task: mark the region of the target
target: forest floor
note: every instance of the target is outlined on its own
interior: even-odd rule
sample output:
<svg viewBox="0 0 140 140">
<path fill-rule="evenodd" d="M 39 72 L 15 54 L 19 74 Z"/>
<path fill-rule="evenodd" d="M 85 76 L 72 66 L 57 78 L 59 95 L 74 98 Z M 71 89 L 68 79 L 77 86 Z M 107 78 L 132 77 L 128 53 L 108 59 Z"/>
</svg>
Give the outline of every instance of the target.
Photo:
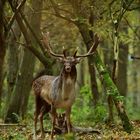
<svg viewBox="0 0 140 140">
<path fill-rule="evenodd" d="M 99 130 L 100 134 L 98 133 L 91 133 L 83 134 L 77 133 L 73 135 L 66 135 L 54 136 L 56 137 L 55 140 L 140 140 L 140 120 L 136 120 L 138 121 L 131 121 L 132 125 L 133 125 L 134 129 L 131 134 L 129 134 L 123 131 L 123 129 L 121 125 L 114 125 L 110 126 L 106 125 L 103 123 L 99 123 L 94 126 L 94 127 L 95 130 Z M 33 140 L 33 126 L 31 122 L 29 122 L 23 125 L 17 125 L 19 126 L 13 125 L 1 125 L 0 123 L 0 140 Z M 45 140 L 48 140 L 49 138 L 49 134 L 46 134 L 46 136 Z M 85 127 L 89 127 L 89 123 L 87 126 L 86 125 L 82 126 L 82 124 L 81 123 L 81 127 Z"/>
</svg>

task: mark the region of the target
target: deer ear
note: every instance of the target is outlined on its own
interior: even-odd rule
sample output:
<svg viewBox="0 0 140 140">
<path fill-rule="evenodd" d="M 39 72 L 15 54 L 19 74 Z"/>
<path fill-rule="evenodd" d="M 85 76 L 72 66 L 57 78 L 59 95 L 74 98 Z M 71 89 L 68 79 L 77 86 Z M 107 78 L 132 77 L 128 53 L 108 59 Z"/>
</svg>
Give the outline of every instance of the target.
<svg viewBox="0 0 140 140">
<path fill-rule="evenodd" d="M 80 63 L 81 59 L 82 58 L 76 58 L 75 61 L 76 63 Z"/>
<path fill-rule="evenodd" d="M 66 49 L 64 49 L 63 52 L 64 58 L 66 58 Z"/>
</svg>

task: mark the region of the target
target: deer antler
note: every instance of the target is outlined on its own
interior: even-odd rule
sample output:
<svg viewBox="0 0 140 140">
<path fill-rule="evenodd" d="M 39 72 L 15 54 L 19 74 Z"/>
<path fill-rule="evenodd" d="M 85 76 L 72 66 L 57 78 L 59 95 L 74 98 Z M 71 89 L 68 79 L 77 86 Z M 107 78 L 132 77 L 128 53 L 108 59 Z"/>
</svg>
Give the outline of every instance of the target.
<svg viewBox="0 0 140 140">
<path fill-rule="evenodd" d="M 82 55 L 74 56 L 77 58 L 82 57 L 86 57 L 92 55 L 98 46 L 98 45 L 100 41 L 98 36 L 96 35 L 98 34 L 95 34 L 94 39 L 94 43 L 87 53 Z"/>
<path fill-rule="evenodd" d="M 44 46 L 45 46 L 47 50 L 50 54 L 51 55 L 55 57 L 59 57 L 63 58 L 65 56 L 61 54 L 58 54 L 54 53 L 51 46 L 50 45 L 48 37 L 49 39 L 49 32 L 48 32 L 44 35 L 43 36 L 43 40 L 42 40 L 44 44 Z"/>
</svg>

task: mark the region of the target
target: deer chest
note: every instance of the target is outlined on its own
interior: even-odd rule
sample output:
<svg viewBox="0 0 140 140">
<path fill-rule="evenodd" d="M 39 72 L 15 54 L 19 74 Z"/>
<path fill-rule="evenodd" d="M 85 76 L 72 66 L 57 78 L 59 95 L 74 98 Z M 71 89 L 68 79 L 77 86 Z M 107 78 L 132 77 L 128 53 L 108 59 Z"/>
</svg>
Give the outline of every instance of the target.
<svg viewBox="0 0 140 140">
<path fill-rule="evenodd" d="M 75 100 L 75 83 L 71 78 L 67 78 L 64 82 L 63 80 L 62 88 L 60 89 L 59 90 L 57 95 L 59 95 L 56 97 L 56 101 L 55 104 L 56 108 L 66 108 L 72 105 Z"/>
</svg>

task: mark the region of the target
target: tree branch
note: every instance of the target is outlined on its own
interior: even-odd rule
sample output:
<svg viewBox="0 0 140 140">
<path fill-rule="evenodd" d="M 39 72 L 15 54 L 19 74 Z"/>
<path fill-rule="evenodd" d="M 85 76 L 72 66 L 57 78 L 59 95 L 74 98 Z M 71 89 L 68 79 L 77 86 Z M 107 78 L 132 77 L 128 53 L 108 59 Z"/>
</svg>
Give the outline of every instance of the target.
<svg viewBox="0 0 140 140">
<path fill-rule="evenodd" d="M 140 40 L 140 36 L 137 32 L 137 31 L 133 29 L 132 25 L 128 22 L 127 18 L 124 18 L 127 24 L 134 33 L 139 40 Z"/>
<path fill-rule="evenodd" d="M 17 21 L 17 23 L 18 23 L 22 33 L 23 33 L 23 35 L 27 44 L 26 47 L 41 61 L 44 65 L 45 66 L 49 65 L 48 64 L 48 62 L 45 56 L 43 55 L 42 54 L 40 51 L 33 47 L 33 45 L 30 39 L 30 35 L 29 35 L 23 22 L 19 13 L 17 13 L 15 17 Z M 9 3 L 11 7 L 13 12 L 15 12 L 15 9 L 11 1 L 12 0 L 8 0 Z"/>
<path fill-rule="evenodd" d="M 130 58 L 135 60 L 136 59 L 140 59 L 140 57 L 134 56 L 130 56 L 132 57 Z"/>
<path fill-rule="evenodd" d="M 61 18 L 70 22 L 75 23 L 75 21 L 61 14 L 60 13 L 59 9 L 57 8 L 57 4 L 52 0 L 50 0 L 51 3 L 54 10 L 55 14 L 52 15 L 54 15 Z M 62 9 L 61 8 L 61 10 L 62 10 Z"/>
<path fill-rule="evenodd" d="M 21 9 L 24 5 L 26 1 L 27 0 L 25 0 L 21 1 L 21 3 L 19 5 L 19 7 L 18 5 L 13 15 L 9 21 L 7 27 L 7 33 L 9 31 L 15 19 L 16 15 Z"/>
<path fill-rule="evenodd" d="M 46 52 L 41 42 L 38 38 L 36 34 L 28 22 L 25 16 L 21 10 L 20 12 L 19 12 L 25 23 L 27 27 L 28 27 L 32 34 L 35 39 L 40 47 L 43 53 L 45 54 Z"/>
</svg>

